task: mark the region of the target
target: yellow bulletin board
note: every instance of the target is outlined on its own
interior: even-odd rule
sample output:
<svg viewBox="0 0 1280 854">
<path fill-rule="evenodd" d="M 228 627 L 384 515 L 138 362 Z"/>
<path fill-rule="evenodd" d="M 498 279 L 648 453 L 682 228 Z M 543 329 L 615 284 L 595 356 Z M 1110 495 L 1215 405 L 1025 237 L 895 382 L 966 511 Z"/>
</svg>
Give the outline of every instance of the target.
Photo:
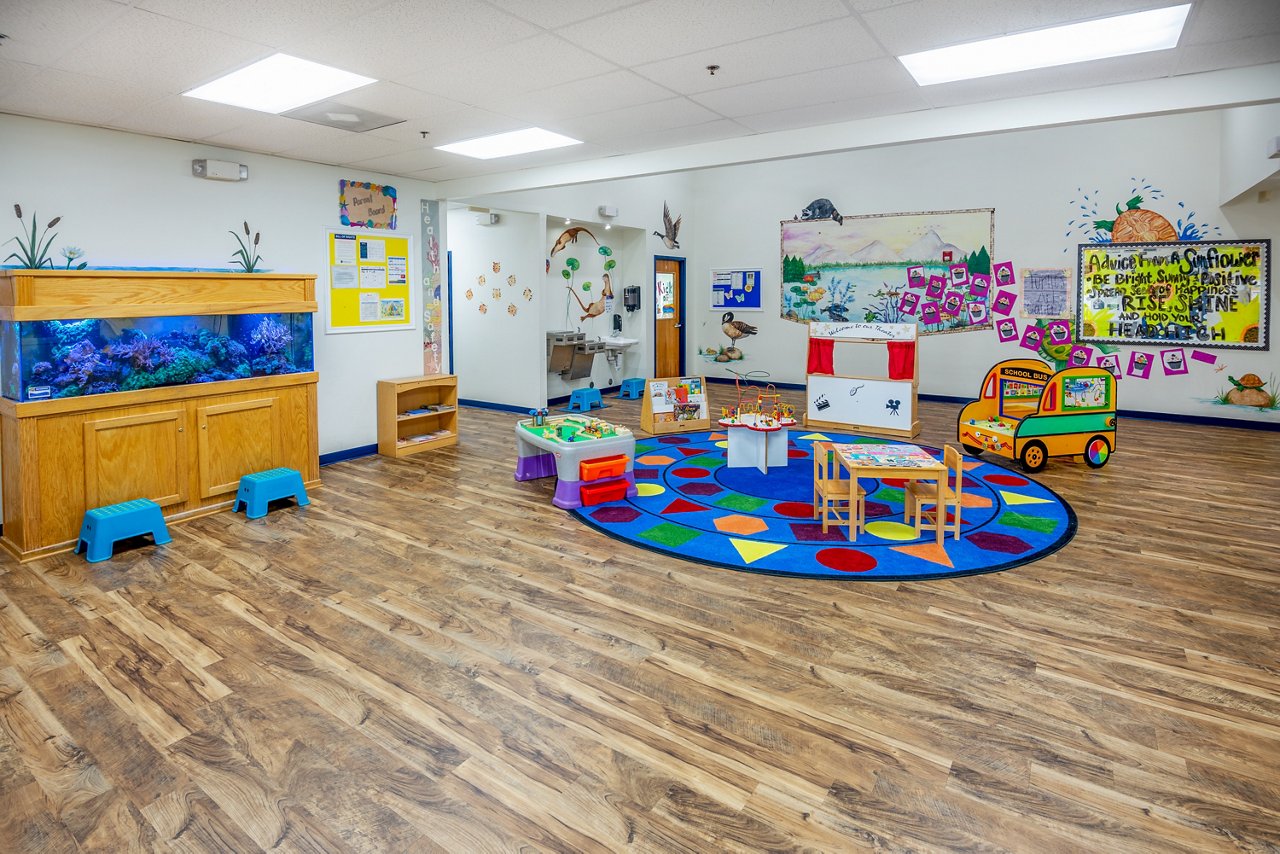
<svg viewBox="0 0 1280 854">
<path fill-rule="evenodd" d="M 413 305 L 414 263 L 412 237 L 390 232 L 327 230 L 326 242 L 328 278 L 327 333 L 369 332 L 412 329 L 416 327 L 416 312 Z"/>
</svg>

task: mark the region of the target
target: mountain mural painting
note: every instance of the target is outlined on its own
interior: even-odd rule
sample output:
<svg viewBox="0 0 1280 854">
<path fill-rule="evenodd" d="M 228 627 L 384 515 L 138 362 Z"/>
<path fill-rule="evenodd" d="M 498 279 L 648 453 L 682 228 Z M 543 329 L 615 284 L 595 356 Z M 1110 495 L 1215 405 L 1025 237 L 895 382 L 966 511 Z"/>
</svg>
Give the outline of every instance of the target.
<svg viewBox="0 0 1280 854">
<path fill-rule="evenodd" d="M 914 317 L 903 312 L 901 296 L 908 289 L 907 268 L 923 267 L 923 282 L 933 275 L 948 279 L 951 266 L 965 263 L 969 274 L 990 275 L 993 250 L 994 208 L 950 211 L 844 216 L 841 223 L 833 220 L 789 220 L 781 222 L 781 317 L 794 322 L 910 322 Z M 976 295 L 967 287 L 953 286 L 937 302 L 940 307 L 950 295 L 959 310 L 929 313 L 934 322 L 920 322 L 922 334 L 990 328 L 989 294 Z"/>
</svg>

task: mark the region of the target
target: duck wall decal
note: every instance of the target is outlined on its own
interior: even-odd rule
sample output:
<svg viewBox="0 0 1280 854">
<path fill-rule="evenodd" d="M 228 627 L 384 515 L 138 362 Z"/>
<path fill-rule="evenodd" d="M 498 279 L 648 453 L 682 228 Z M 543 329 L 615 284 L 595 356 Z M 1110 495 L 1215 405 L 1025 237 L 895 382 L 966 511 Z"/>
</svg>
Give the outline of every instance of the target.
<svg viewBox="0 0 1280 854">
<path fill-rule="evenodd" d="M 673 223 L 667 203 L 664 202 L 663 218 L 664 232 L 653 231 L 653 234 L 659 237 L 668 249 L 679 249 L 678 234 L 683 216 L 677 217 Z"/>
</svg>

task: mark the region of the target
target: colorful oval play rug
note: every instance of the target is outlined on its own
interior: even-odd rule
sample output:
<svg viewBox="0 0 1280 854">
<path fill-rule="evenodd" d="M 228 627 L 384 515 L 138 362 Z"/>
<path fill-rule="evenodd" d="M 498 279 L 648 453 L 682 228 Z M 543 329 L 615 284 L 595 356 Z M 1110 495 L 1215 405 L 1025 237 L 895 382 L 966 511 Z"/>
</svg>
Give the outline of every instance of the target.
<svg viewBox="0 0 1280 854">
<path fill-rule="evenodd" d="M 903 493 L 901 481 L 860 478 L 866 497 L 867 525 L 850 544 L 846 528 L 831 526 L 826 534 L 812 516 L 812 441 L 828 439 L 837 442 L 888 441 L 833 433 L 805 433 L 795 430 L 789 443 L 789 465 L 762 474 L 755 468 L 726 467 L 727 436 L 720 431 L 637 439 L 635 471 L 637 497 L 571 511 L 597 530 L 635 545 L 690 561 L 746 571 L 810 578 L 849 578 L 865 580 L 924 580 L 1000 571 L 1040 559 L 1063 547 L 1075 535 L 1076 514 L 1056 493 L 1022 475 L 993 464 L 965 456 L 961 540 L 949 532 L 941 549 L 932 530 L 917 538 L 914 527 L 902 523 Z"/>
</svg>

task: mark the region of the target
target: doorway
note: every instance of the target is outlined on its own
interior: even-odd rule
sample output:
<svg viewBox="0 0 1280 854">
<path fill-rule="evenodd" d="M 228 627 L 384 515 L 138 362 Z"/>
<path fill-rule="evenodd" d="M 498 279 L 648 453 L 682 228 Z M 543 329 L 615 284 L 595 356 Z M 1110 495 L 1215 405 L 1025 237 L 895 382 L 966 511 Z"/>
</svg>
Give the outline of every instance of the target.
<svg viewBox="0 0 1280 854">
<path fill-rule="evenodd" d="M 683 375 L 685 344 L 683 282 L 686 259 L 655 255 L 654 270 L 655 326 L 655 377 L 678 377 Z"/>
</svg>

